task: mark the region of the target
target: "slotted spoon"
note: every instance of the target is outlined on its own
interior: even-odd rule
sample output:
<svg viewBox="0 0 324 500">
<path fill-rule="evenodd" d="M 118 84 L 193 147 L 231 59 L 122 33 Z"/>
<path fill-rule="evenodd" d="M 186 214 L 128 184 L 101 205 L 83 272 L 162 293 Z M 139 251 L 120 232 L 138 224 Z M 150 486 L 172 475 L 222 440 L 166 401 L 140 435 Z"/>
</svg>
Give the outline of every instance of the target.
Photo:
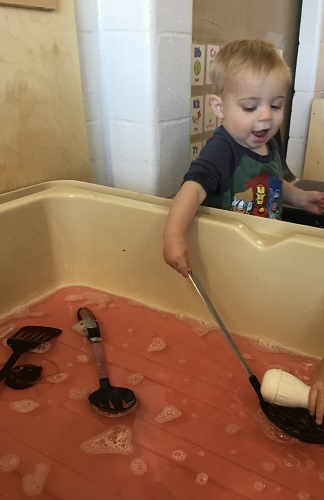
<svg viewBox="0 0 324 500">
<path fill-rule="evenodd" d="M 273 424 L 286 433 L 302 441 L 315 444 L 324 444 L 324 423 L 321 425 L 316 424 L 315 418 L 309 414 L 308 410 L 303 408 L 291 407 L 269 403 L 263 399 L 260 389 L 260 383 L 257 377 L 252 372 L 246 361 L 235 343 L 199 280 L 196 276 L 190 271 L 189 278 L 213 317 L 243 366 L 249 377 L 249 380 L 259 399 L 260 405 L 263 412 Z"/>
<path fill-rule="evenodd" d="M 61 333 L 63 331 L 56 328 L 41 326 L 24 326 L 12 336 L 7 339 L 7 345 L 14 351 L 0 371 L 0 381 L 2 381 L 8 374 L 20 356 L 24 353 L 39 347 L 42 343 L 47 342 Z"/>
</svg>

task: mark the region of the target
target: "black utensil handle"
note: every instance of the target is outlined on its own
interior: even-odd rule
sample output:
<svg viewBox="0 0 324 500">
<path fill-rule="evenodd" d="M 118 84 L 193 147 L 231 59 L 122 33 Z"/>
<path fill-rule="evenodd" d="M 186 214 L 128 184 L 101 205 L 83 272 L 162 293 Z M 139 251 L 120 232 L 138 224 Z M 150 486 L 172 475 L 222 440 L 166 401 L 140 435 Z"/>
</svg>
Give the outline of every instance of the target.
<svg viewBox="0 0 324 500">
<path fill-rule="evenodd" d="M 2 381 L 8 374 L 20 356 L 22 354 L 19 352 L 14 352 L 7 361 L 0 371 L 0 381 Z"/>
</svg>

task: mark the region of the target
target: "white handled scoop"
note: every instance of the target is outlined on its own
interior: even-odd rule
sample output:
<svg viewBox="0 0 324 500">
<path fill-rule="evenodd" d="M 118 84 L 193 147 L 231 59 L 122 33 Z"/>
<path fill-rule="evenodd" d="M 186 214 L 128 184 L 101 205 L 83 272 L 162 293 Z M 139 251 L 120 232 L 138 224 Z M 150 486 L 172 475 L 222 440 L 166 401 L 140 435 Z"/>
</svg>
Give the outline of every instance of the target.
<svg viewBox="0 0 324 500">
<path fill-rule="evenodd" d="M 261 385 L 261 393 L 263 398 L 270 403 L 272 403 L 289 407 L 295 407 L 308 408 L 308 399 L 310 387 L 293 375 L 280 369 L 269 369 L 264 374 Z"/>
</svg>

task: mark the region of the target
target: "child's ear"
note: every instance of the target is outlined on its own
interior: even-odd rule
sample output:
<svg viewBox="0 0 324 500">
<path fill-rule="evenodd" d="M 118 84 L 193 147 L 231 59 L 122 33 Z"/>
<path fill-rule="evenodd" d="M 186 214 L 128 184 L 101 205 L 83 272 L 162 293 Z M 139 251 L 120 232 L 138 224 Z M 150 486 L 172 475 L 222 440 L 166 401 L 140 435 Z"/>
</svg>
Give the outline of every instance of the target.
<svg viewBox="0 0 324 500">
<path fill-rule="evenodd" d="M 211 95 L 210 98 L 210 105 L 213 111 L 218 118 L 222 120 L 224 118 L 223 111 L 223 103 L 221 97 L 220 97 L 216 95 Z"/>
</svg>

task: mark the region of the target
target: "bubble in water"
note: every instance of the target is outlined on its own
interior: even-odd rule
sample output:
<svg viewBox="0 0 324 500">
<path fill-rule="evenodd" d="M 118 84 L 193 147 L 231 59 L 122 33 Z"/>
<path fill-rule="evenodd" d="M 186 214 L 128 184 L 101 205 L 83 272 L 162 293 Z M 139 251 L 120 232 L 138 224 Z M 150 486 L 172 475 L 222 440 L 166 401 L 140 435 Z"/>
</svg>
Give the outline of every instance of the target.
<svg viewBox="0 0 324 500">
<path fill-rule="evenodd" d="M 262 465 L 265 471 L 269 472 L 273 472 L 275 470 L 275 466 L 274 462 L 269 461 L 267 462 L 263 462 Z"/>
<path fill-rule="evenodd" d="M 173 450 L 171 454 L 172 459 L 179 462 L 185 461 L 187 457 L 187 454 L 182 450 Z"/>
<path fill-rule="evenodd" d="M 315 466 L 315 462 L 314 461 L 309 459 L 308 461 L 307 459 L 306 468 L 309 470 L 313 470 Z"/>
<path fill-rule="evenodd" d="M 297 499 L 300 500 L 310 500 L 311 498 L 310 494 L 306 491 L 304 490 L 297 492 Z"/>
<path fill-rule="evenodd" d="M 82 443 L 80 447 L 83 452 L 94 454 L 117 454 L 128 455 L 133 452 L 133 446 L 131 441 L 132 437 L 132 431 L 129 426 L 119 425 L 115 425 L 98 435 Z"/>
<path fill-rule="evenodd" d="M 91 392 L 92 391 L 88 388 L 71 388 L 68 392 L 70 400 L 71 399 L 76 400 L 80 400 L 86 398 Z"/>
<path fill-rule="evenodd" d="M 321 472 L 319 475 L 319 480 L 324 481 L 324 472 Z"/>
<path fill-rule="evenodd" d="M 0 339 L 4 338 L 6 336 L 10 333 L 16 328 L 15 324 L 12 323 L 10 324 L 0 328 Z"/>
<path fill-rule="evenodd" d="M 247 360 L 252 360 L 254 359 L 252 355 L 248 353 L 242 353 L 242 356 Z"/>
<path fill-rule="evenodd" d="M 208 475 L 204 473 L 198 473 L 196 477 L 196 483 L 200 485 L 206 485 L 208 481 Z"/>
<path fill-rule="evenodd" d="M 193 330 L 195 334 L 199 337 L 205 336 L 208 333 L 213 330 L 213 328 L 210 324 L 206 324 L 203 322 L 200 323 L 196 325 L 193 325 Z"/>
<path fill-rule="evenodd" d="M 151 352 L 156 351 L 161 351 L 165 349 L 166 348 L 166 344 L 164 340 L 161 338 L 157 337 L 155 338 L 154 338 L 149 346 L 148 345 L 147 351 Z"/>
<path fill-rule="evenodd" d="M 232 423 L 228 425 L 227 424 L 225 431 L 226 429 L 226 432 L 230 434 L 234 434 L 239 433 L 237 432 L 241 429 L 240 428 L 237 424 Z"/>
<path fill-rule="evenodd" d="M 28 413 L 33 411 L 40 406 L 40 404 L 34 401 L 26 399 L 22 400 L 9 403 L 9 407 L 14 410 L 20 413 Z"/>
<path fill-rule="evenodd" d="M 298 459 L 291 455 L 287 455 L 289 456 L 284 460 L 285 465 L 290 468 L 293 467 L 299 468 L 300 462 Z"/>
<path fill-rule="evenodd" d="M 46 377 L 47 382 L 56 383 L 54 384 L 59 383 L 65 380 L 68 376 L 66 373 L 62 372 L 61 372 L 54 375 L 50 375 Z"/>
<path fill-rule="evenodd" d="M 110 296 L 104 293 L 92 292 L 88 291 L 90 292 L 85 292 L 77 294 L 72 294 L 65 297 L 64 300 L 69 302 L 73 302 L 81 300 L 84 301 L 82 305 L 84 308 L 85 306 L 95 304 L 93 305 L 98 305 L 98 308 L 104 308 L 106 304 L 111 302 L 111 300 L 112 300 Z"/>
<path fill-rule="evenodd" d="M 77 362 L 82 363 L 87 363 L 89 361 L 89 357 L 88 356 L 84 354 L 79 354 L 81 355 L 77 355 Z"/>
<path fill-rule="evenodd" d="M 204 457 L 205 456 L 205 452 L 203 451 L 199 451 L 198 454 L 199 456 Z"/>
<path fill-rule="evenodd" d="M 142 459 L 138 458 L 133 460 L 132 461 L 130 464 L 130 470 L 136 475 L 142 475 L 146 473 L 147 471 L 147 465 Z"/>
<path fill-rule="evenodd" d="M 50 470 L 49 464 L 45 463 L 40 463 L 36 465 L 34 474 L 27 474 L 22 477 L 23 490 L 26 496 L 37 496 L 41 494 L 43 490 L 45 482 Z"/>
<path fill-rule="evenodd" d="M 20 458 L 18 455 L 12 454 L 8 454 L 1 457 L 0 458 L 0 471 L 3 472 L 11 472 L 15 470 L 18 466 L 20 462 Z"/>
<path fill-rule="evenodd" d="M 140 373 L 134 373 L 130 375 L 129 376 L 127 380 L 129 385 L 133 385 L 134 386 L 139 384 L 143 379 L 143 375 Z"/>
<path fill-rule="evenodd" d="M 260 482 L 256 482 L 255 484 L 254 482 L 254 489 L 259 492 L 263 491 L 265 488 L 265 484 L 264 484 Z"/>
<path fill-rule="evenodd" d="M 158 423 L 164 423 L 168 421 L 171 421 L 181 416 L 182 412 L 177 408 L 173 406 L 167 406 L 156 416 L 154 420 Z"/>
<path fill-rule="evenodd" d="M 43 342 L 43 343 L 34 349 L 32 349 L 32 352 L 40 354 L 44 354 L 45 353 L 51 349 L 51 344 L 48 342 Z"/>
<path fill-rule="evenodd" d="M 87 334 L 87 332 L 83 319 L 72 326 L 72 330 L 77 333 L 83 336 L 86 336 Z"/>
<path fill-rule="evenodd" d="M 268 438 L 272 440 L 282 444 L 286 444 L 297 443 L 298 441 L 297 439 L 286 434 L 282 431 L 276 426 L 268 419 L 260 408 L 254 414 L 255 420 L 260 424 L 263 431 Z"/>
</svg>

